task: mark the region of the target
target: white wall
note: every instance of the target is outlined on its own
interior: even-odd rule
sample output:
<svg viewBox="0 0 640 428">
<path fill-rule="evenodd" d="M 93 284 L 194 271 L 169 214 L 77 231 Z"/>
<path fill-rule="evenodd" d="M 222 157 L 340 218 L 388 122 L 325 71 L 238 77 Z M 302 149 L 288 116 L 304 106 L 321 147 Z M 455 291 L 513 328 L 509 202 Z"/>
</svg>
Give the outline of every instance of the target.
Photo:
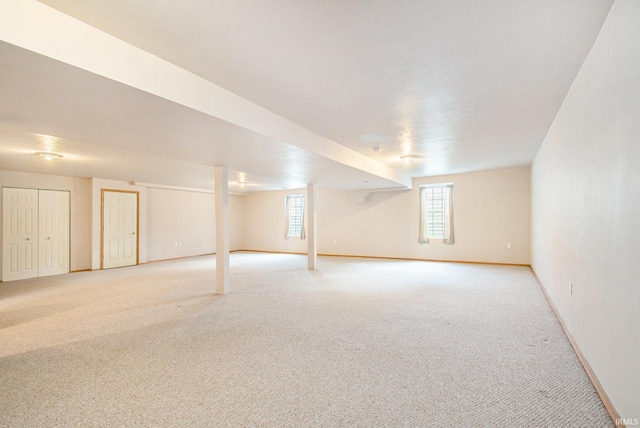
<svg viewBox="0 0 640 428">
<path fill-rule="evenodd" d="M 213 194 L 150 188 L 132 185 L 127 182 L 110 180 L 72 177 L 26 173 L 0 170 L 0 187 L 15 187 L 70 191 L 71 200 L 70 245 L 70 270 L 100 269 L 101 194 L 103 189 L 139 191 L 139 263 L 143 262 L 214 253 L 215 249 L 215 202 Z M 230 250 L 237 250 L 243 248 L 242 201 L 243 197 L 230 195 L 229 200 L 230 224 Z M 0 245 L 0 276 L 2 269 L 2 249 Z M 0 214 L 2 211 L 2 198 L 0 198 Z M 175 241 L 183 244 L 176 247 Z M 2 231 L 0 227 L 0 243 Z"/>
<path fill-rule="evenodd" d="M 248 249 L 252 250 L 303 253 L 307 253 L 307 241 L 297 238 L 284 239 L 285 231 L 285 195 L 305 194 L 305 206 L 306 204 L 306 188 L 294 190 L 262 192 L 253 192 L 243 196 L 242 209 L 242 225 L 244 232 L 242 244 L 242 249 Z M 305 216 L 305 229 L 307 220 Z"/>
<path fill-rule="evenodd" d="M 148 260 L 161 260 L 192 255 L 209 254 L 215 252 L 215 202 L 213 194 L 149 188 L 147 200 L 148 226 Z"/>
<path fill-rule="evenodd" d="M 244 202 L 245 196 L 229 195 L 229 245 L 230 251 L 242 250 L 244 246 L 244 227 L 243 220 Z M 214 219 L 215 217 L 215 211 L 214 213 Z M 215 235 L 213 239 L 215 240 Z"/>
<path fill-rule="evenodd" d="M 211 194 L 178 190 L 160 189 L 132 185 L 126 182 L 98 179 L 92 179 L 93 229 L 92 247 L 93 251 L 93 269 L 100 269 L 100 229 L 101 189 L 138 191 L 140 199 L 139 228 L 139 263 L 150 261 L 215 253 L 215 195 Z M 243 236 L 241 218 L 243 197 L 229 195 L 230 231 L 230 250 L 241 249 Z M 182 242 L 177 248 L 174 242 Z"/>
<path fill-rule="evenodd" d="M 147 193 L 147 221 L 148 231 L 147 242 L 148 250 L 147 255 L 149 261 L 215 253 L 216 249 L 215 212 L 215 194 L 207 193 L 150 188 Z M 230 235 L 230 247 L 232 251 L 241 248 L 242 226 L 240 219 L 242 197 L 229 195 Z"/>
<path fill-rule="evenodd" d="M 416 179 L 412 191 L 373 193 L 369 202 L 362 204 L 352 203 L 350 193 L 320 188 L 317 189 L 318 241 L 318 252 L 322 254 L 351 255 L 520 264 L 530 264 L 530 171 L 528 167 L 508 169 Z M 284 197 L 288 194 L 306 194 L 306 188 L 298 191 L 281 191 L 253 193 L 245 196 L 243 221 L 245 229 L 244 248 L 254 250 L 297 252 L 306 253 L 307 242 L 297 239 L 284 240 Z M 455 206 L 454 218 L 456 242 L 453 246 L 436 242 L 426 245 L 418 245 L 419 199 L 419 186 L 423 184 L 454 182 Z M 507 248 L 508 241 L 513 247 Z"/>
<path fill-rule="evenodd" d="M 532 265 L 571 333 L 622 418 L 640 418 L 640 92 L 640 2 L 636 0 L 616 0 L 591 51 L 576 78 L 533 164 L 532 171 Z M 569 292 L 569 281 L 573 281 L 573 296 Z"/>
<path fill-rule="evenodd" d="M 59 176 L 55 175 L 34 174 L 10 171 L 0 170 L 0 187 L 15 187 L 53 190 L 70 191 L 70 203 L 71 207 L 70 222 L 70 267 L 71 271 L 90 269 L 90 232 L 91 228 L 90 215 L 91 206 L 90 202 L 91 184 L 89 179 L 83 178 Z M 2 271 L 2 246 L 0 246 L 0 276 Z M 0 197 L 0 213 L 2 213 L 2 202 Z M 2 231 L 0 227 L 0 243 Z"/>
</svg>

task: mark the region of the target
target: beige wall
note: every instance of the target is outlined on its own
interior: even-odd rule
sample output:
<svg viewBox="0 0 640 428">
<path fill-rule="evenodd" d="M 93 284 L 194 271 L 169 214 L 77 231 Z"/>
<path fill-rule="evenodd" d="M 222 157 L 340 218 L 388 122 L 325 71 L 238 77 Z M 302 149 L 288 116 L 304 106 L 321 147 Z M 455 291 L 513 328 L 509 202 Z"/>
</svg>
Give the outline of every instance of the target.
<svg viewBox="0 0 640 428">
<path fill-rule="evenodd" d="M 206 254 L 215 252 L 215 198 L 214 194 L 176 190 L 151 188 L 132 185 L 126 182 L 98 179 L 92 179 L 93 193 L 93 269 L 100 269 L 100 227 L 101 189 L 138 191 L 140 199 L 139 228 L 140 242 L 139 263 L 151 261 Z M 230 250 L 241 249 L 242 227 L 240 217 L 242 196 L 229 196 L 230 230 Z M 176 247 L 175 242 L 183 244 Z"/>
<path fill-rule="evenodd" d="M 532 264 L 565 323 L 618 411 L 623 418 L 640 418 L 640 77 L 640 3 L 636 0 L 618 0 L 614 5 L 591 51 L 576 78 L 533 164 L 532 171 Z M 573 294 L 570 294 L 569 281 L 573 282 Z"/>
<path fill-rule="evenodd" d="M 0 187 L 15 187 L 70 191 L 71 203 L 71 222 L 70 265 L 71 271 L 91 269 L 100 269 L 100 243 L 102 190 L 126 190 L 139 192 L 139 262 L 143 262 L 205 254 L 215 252 L 215 203 L 213 194 L 199 193 L 174 190 L 156 189 L 132 185 L 127 182 L 109 180 L 58 176 L 7 171 L 0 170 Z M 230 226 L 230 250 L 242 249 L 243 229 L 241 219 L 243 196 L 229 196 Z M 2 249 L 0 245 L 0 276 L 2 269 Z M 2 198 L 0 198 L 0 214 L 2 211 Z M 183 244 L 176 247 L 175 242 Z M 0 227 L 0 240 L 2 231 Z"/>
<path fill-rule="evenodd" d="M 214 253 L 216 249 L 215 212 L 215 194 L 207 193 L 150 188 L 147 194 L 147 215 L 148 232 L 147 241 L 149 261 Z M 230 235 L 230 250 L 241 249 L 242 227 L 240 220 L 241 204 L 242 197 L 229 195 Z"/>
<path fill-rule="evenodd" d="M 148 193 L 147 205 L 148 213 L 148 254 L 149 260 L 160 260 L 193 255 L 215 253 L 215 202 L 213 194 L 149 188 Z"/>
<path fill-rule="evenodd" d="M 72 271 L 88 269 L 90 265 L 90 233 L 91 229 L 90 214 L 91 207 L 90 202 L 91 184 L 89 179 L 39 174 L 32 174 L 19 172 L 0 170 L 0 187 L 15 187 L 52 190 L 70 191 L 70 203 L 71 207 L 70 224 L 70 267 Z M 0 276 L 2 271 L 2 249 L 0 245 Z M 2 213 L 2 202 L 0 197 L 0 213 Z M 2 232 L 0 227 L 0 240 Z"/>
<path fill-rule="evenodd" d="M 483 262 L 530 264 L 530 169 L 526 167 L 473 173 L 415 179 L 414 190 L 399 192 L 377 192 L 372 194 L 369 202 L 362 204 L 351 202 L 351 193 L 317 188 L 318 238 L 318 252 L 322 254 L 352 255 Z M 284 240 L 284 199 L 286 194 L 306 194 L 306 188 L 295 191 L 281 191 L 253 193 L 245 196 L 243 222 L 245 230 L 244 249 L 306 253 L 307 242 L 297 239 Z M 453 246 L 436 242 L 426 245 L 418 245 L 419 199 L 419 186 L 425 183 L 454 182 L 455 204 L 454 218 L 456 242 Z M 511 243 L 513 248 L 507 249 L 507 243 Z"/>
<path fill-rule="evenodd" d="M 243 249 L 284 252 L 307 253 L 307 241 L 296 238 L 284 239 L 285 231 L 285 195 L 291 195 L 302 194 L 306 196 L 306 189 L 263 192 L 252 192 L 243 197 L 242 205 Z"/>
<path fill-rule="evenodd" d="M 350 193 L 321 190 L 318 203 L 318 218 L 319 252 L 331 254 L 358 255 L 481 262 L 529 264 L 530 256 L 530 202 L 529 167 L 414 179 L 414 190 L 401 192 L 383 192 L 373 193 L 369 202 L 362 204 L 351 203 Z M 430 244 L 418 245 L 419 213 L 419 194 L 420 184 L 454 183 L 454 217 L 455 245 L 446 245 L 433 239 Z M 513 246 L 508 250 L 507 243 Z"/>
</svg>

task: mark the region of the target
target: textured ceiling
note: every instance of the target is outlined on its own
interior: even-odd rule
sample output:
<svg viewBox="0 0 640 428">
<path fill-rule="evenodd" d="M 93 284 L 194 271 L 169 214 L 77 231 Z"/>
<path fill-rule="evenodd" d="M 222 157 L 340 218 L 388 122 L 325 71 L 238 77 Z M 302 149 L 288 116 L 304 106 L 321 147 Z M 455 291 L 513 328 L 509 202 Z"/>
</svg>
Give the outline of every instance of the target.
<svg viewBox="0 0 640 428">
<path fill-rule="evenodd" d="M 191 72 L 304 127 L 411 176 L 436 175 L 530 164 L 601 26 L 613 1 L 606 0 L 482 1 L 273 1 L 213 1 L 97 0 L 85 3 L 74 0 L 44 0 L 40 1 Z M 278 158 L 287 159 L 287 149 L 295 157 L 299 148 L 285 145 L 274 148 L 274 155 L 255 153 L 281 170 Z M 141 138 L 132 146 L 124 135 L 119 141 L 144 153 L 152 136 L 148 131 L 125 128 Z M 266 166 L 260 168 L 254 163 L 243 167 L 255 169 L 256 174 L 283 182 L 283 175 Z M 189 115 L 189 133 L 207 129 L 210 119 Z M 65 128 L 68 136 L 81 142 L 95 141 L 95 135 Z M 186 123 L 173 127 L 166 122 L 155 131 L 175 135 L 185 129 Z M 318 158 L 310 155 L 305 167 L 328 171 Z M 406 164 L 400 158 L 403 154 L 420 154 L 423 158 Z M 349 171 L 336 167 L 333 177 L 348 179 Z M 235 147 L 246 154 L 260 144 L 242 144 Z M 356 173 L 357 179 L 345 187 L 357 188 L 364 178 Z M 312 174 L 300 174 L 299 180 L 314 179 Z M 246 137 L 241 133 L 227 136 L 241 140 Z M 12 129 L 11 120 L 0 124 Z M 315 174 L 320 181 L 328 177 Z"/>
<path fill-rule="evenodd" d="M 11 59 L 3 70 L 0 82 L 0 142 L 0 169 L 16 170 L 86 177 L 92 177 L 201 188 L 214 188 L 214 166 L 223 163 L 231 168 L 232 191 L 244 191 L 303 187 L 310 182 L 321 182 L 328 187 L 347 190 L 357 187 L 382 188 L 399 186 L 394 183 L 332 161 L 309 152 L 131 87 L 5 43 L 0 43 L 0 58 Z M 51 151 L 64 154 L 63 160 L 46 163 L 33 152 Z M 239 181 L 250 183 L 243 186 L 232 184 Z"/>
</svg>

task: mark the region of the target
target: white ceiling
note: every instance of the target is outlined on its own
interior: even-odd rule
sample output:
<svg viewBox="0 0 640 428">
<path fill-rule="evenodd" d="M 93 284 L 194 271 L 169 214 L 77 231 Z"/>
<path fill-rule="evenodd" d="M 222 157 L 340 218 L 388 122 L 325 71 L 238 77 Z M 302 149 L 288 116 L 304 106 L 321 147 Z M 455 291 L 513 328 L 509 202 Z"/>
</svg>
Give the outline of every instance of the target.
<svg viewBox="0 0 640 428">
<path fill-rule="evenodd" d="M 214 166 L 223 163 L 234 167 L 230 178 L 233 192 L 304 187 L 309 182 L 321 182 L 327 187 L 350 190 L 358 186 L 373 188 L 398 187 L 396 183 L 325 158 L 153 95 L 0 41 L 0 58 L 11 58 L 2 72 L 0 83 L 0 142 L 0 169 L 111 179 L 200 188 L 213 188 Z M 47 162 L 32 153 L 51 151 L 63 154 L 64 158 L 58 161 Z M 246 186 L 234 185 L 239 181 L 247 181 Z"/>
<path fill-rule="evenodd" d="M 407 182 L 377 171 L 390 167 L 410 177 L 464 172 L 530 164 L 611 7 L 613 0 L 474 1 L 470 0 L 320 1 L 211 1 L 99 0 L 88 2 L 73 0 L 40 0 L 47 5 L 197 75 L 307 129 L 326 138 L 311 146 L 295 138 L 274 138 L 274 134 L 238 124 L 83 69 L 78 63 L 60 61 L 9 43 L 0 43 L 1 76 L 0 85 L 0 168 L 77 175 L 198 187 L 212 187 L 212 166 L 225 164 L 236 173 L 230 179 L 253 182 L 243 190 L 299 187 L 309 182 L 344 190 L 397 187 Z M 54 168 L 29 154 L 42 149 L 45 134 L 51 136 L 65 156 Z M 425 157 L 407 164 L 398 158 L 407 153 Z M 365 160 L 345 147 L 376 161 Z M 337 156 L 335 142 L 344 147 Z M 100 54 L 109 61 L 109 50 Z"/>
</svg>

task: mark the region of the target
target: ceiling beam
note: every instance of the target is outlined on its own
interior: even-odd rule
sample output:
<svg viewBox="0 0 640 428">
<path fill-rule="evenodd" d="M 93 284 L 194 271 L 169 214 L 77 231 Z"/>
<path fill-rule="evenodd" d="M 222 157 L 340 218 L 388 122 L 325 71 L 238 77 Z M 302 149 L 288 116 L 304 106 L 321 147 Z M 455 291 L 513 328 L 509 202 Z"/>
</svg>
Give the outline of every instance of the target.
<svg viewBox="0 0 640 428">
<path fill-rule="evenodd" d="M 410 177 L 392 168 L 320 135 L 173 64 L 34 0 L 0 1 L 0 40 L 166 99 L 287 144 L 298 147 L 323 157 L 394 182 L 406 188 L 412 188 L 412 181 Z"/>
</svg>

